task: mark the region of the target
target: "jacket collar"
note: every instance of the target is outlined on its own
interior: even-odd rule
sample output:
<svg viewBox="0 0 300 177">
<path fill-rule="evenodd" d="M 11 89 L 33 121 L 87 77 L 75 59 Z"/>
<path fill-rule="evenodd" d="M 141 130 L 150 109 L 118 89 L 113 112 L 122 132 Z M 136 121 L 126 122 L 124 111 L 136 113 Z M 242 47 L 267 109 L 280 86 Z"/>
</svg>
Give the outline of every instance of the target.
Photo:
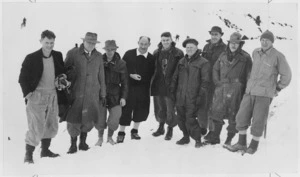
<svg viewBox="0 0 300 177">
<path fill-rule="evenodd" d="M 258 50 L 259 54 L 264 54 L 269 55 L 274 48 L 272 45 L 270 48 L 265 51 L 264 52 L 262 48 L 261 48 Z"/>
<path fill-rule="evenodd" d="M 220 38 L 220 39 L 217 43 L 213 44 L 211 43 L 211 39 L 206 40 L 206 43 L 207 41 L 209 45 L 220 46 L 223 42 L 222 38 Z"/>
<path fill-rule="evenodd" d="M 112 63 L 111 64 L 115 65 L 118 60 L 120 60 L 120 56 L 116 51 L 115 53 L 112 60 L 110 61 L 107 60 L 107 57 L 106 52 L 103 56 L 103 58 L 104 64 Z"/>
</svg>

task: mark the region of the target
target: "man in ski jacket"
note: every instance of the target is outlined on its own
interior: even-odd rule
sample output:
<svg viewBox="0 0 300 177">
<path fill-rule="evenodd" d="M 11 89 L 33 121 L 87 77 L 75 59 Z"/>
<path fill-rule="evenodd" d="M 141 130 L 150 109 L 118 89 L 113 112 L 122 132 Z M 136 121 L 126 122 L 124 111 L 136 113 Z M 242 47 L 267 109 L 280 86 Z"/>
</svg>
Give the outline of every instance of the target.
<svg viewBox="0 0 300 177">
<path fill-rule="evenodd" d="M 252 54 L 253 61 L 253 65 L 250 77 L 247 83 L 245 94 L 243 97 L 239 110 L 236 117 L 236 128 L 239 132 L 239 138 L 236 144 L 227 147 L 229 150 L 234 152 L 240 150 L 249 154 L 253 154 L 257 151 L 259 140 L 263 133 L 264 128 L 266 124 L 268 116 L 270 103 L 274 96 L 280 91 L 290 84 L 292 74 L 288 62 L 283 54 L 273 47 L 274 39 L 273 33 L 267 30 L 261 35 L 260 39 L 261 47 L 254 50 Z M 251 124 L 251 131 L 252 139 L 250 144 L 247 148 L 247 139 L 246 135 L 247 129 Z"/>
<path fill-rule="evenodd" d="M 155 137 L 165 134 L 164 124 L 166 123 L 168 126 L 167 132 L 164 140 L 171 140 L 173 133 L 173 129 L 177 124 L 175 116 L 176 116 L 175 111 L 175 104 L 171 98 L 169 90 L 170 90 L 170 86 L 173 74 L 177 65 L 179 60 L 184 57 L 183 51 L 174 46 L 177 44 L 172 40 L 171 32 L 165 32 L 161 34 L 161 41 L 158 45 L 158 49 L 154 50 L 155 66 L 155 72 L 153 81 L 151 87 L 151 95 L 153 96 L 155 117 L 159 125 L 158 129 L 152 134 Z"/>
</svg>

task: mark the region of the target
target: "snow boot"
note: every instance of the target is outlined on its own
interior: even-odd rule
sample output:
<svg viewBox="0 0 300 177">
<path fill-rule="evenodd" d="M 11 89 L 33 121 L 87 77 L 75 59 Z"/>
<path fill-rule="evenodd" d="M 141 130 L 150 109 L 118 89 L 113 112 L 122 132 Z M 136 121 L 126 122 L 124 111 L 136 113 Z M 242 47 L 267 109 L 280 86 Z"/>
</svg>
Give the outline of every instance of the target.
<svg viewBox="0 0 300 177">
<path fill-rule="evenodd" d="M 98 133 L 98 140 L 96 144 L 94 145 L 97 146 L 102 146 L 103 142 L 103 138 L 104 130 L 99 130 Z"/>
<path fill-rule="evenodd" d="M 53 153 L 53 152 L 49 150 L 49 147 L 51 143 L 51 139 L 49 138 L 45 139 L 42 139 L 41 142 L 41 147 L 42 149 L 40 155 L 41 158 L 45 157 L 49 157 L 54 158 L 59 156 L 59 154 Z"/>
<path fill-rule="evenodd" d="M 156 133 L 155 131 L 152 135 L 155 137 L 157 137 L 164 134 L 165 133 L 164 124 L 165 123 L 160 123 L 158 129 L 157 128 Z"/>
<path fill-rule="evenodd" d="M 184 137 L 180 139 L 180 140 L 175 143 L 178 145 L 180 145 L 189 144 L 190 140 L 189 136 L 188 135 L 184 135 Z"/>
<path fill-rule="evenodd" d="M 197 140 L 196 140 L 195 144 L 195 148 L 199 148 L 204 145 L 202 143 L 201 141 L 201 138 Z"/>
<path fill-rule="evenodd" d="M 141 138 L 138 134 L 138 130 L 136 129 L 132 129 L 131 132 L 131 139 L 140 140 Z"/>
<path fill-rule="evenodd" d="M 117 139 L 117 143 L 123 143 L 125 138 L 125 132 L 123 132 L 119 131 L 118 134 Z"/>
<path fill-rule="evenodd" d="M 246 153 L 250 154 L 254 154 L 257 150 L 259 142 L 260 141 L 257 141 L 253 139 L 252 139 L 248 148 L 247 147 Z"/>
<path fill-rule="evenodd" d="M 225 148 L 232 152 L 242 151 L 246 151 L 247 147 L 247 139 L 246 134 L 239 134 L 239 139 L 237 143 L 233 145 L 229 145 L 226 147 Z"/>
<path fill-rule="evenodd" d="M 171 140 L 173 135 L 173 127 L 168 127 L 167 132 L 165 138 L 165 140 Z"/>
<path fill-rule="evenodd" d="M 89 148 L 90 147 L 86 144 L 87 132 L 81 132 L 80 137 L 79 150 L 87 151 Z"/>
<path fill-rule="evenodd" d="M 208 144 L 214 145 L 216 144 L 220 144 L 220 135 L 223 125 L 224 124 L 219 123 L 215 123 L 215 127 L 214 132 L 213 130 L 210 136 L 209 139 L 205 139 L 207 140 L 203 143 Z"/>
<path fill-rule="evenodd" d="M 235 135 L 235 133 L 229 132 L 227 133 L 227 137 L 223 146 L 226 146 L 231 145 L 231 142 Z"/>
<path fill-rule="evenodd" d="M 35 149 L 35 147 L 28 144 L 26 144 L 26 151 L 25 155 L 24 162 L 25 163 L 33 164 L 34 163 L 33 158 L 33 152 Z"/>
<path fill-rule="evenodd" d="M 70 154 L 76 153 L 77 151 L 77 136 L 75 137 L 71 137 L 71 145 L 67 153 Z"/>
</svg>

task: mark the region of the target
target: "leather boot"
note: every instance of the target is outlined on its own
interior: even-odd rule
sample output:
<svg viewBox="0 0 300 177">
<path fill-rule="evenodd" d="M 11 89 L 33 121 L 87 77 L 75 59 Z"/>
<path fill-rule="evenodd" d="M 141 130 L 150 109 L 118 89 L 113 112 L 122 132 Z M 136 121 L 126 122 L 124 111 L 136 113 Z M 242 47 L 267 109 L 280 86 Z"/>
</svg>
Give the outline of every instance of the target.
<svg viewBox="0 0 300 177">
<path fill-rule="evenodd" d="M 49 138 L 47 139 L 42 139 L 41 142 L 41 147 L 42 149 L 40 154 L 41 158 L 44 157 L 49 157 L 54 158 L 59 156 L 59 154 L 53 153 L 53 152 L 49 150 L 49 147 L 51 143 L 51 139 Z"/>
<path fill-rule="evenodd" d="M 244 151 L 246 151 L 247 147 L 247 139 L 246 134 L 239 134 L 239 139 L 237 143 L 231 146 L 232 145 L 230 145 L 226 147 L 229 151 L 234 152 L 241 151 L 239 150 Z"/>
<path fill-rule="evenodd" d="M 180 140 L 175 143 L 179 145 L 189 144 L 190 140 L 189 136 L 188 135 L 184 135 L 184 137 L 180 139 Z"/>
<path fill-rule="evenodd" d="M 260 141 L 257 141 L 253 139 L 252 139 L 248 148 L 247 147 L 246 153 L 250 154 L 254 154 L 257 150 L 259 142 Z"/>
<path fill-rule="evenodd" d="M 164 124 L 165 123 L 160 123 L 158 129 L 157 128 L 156 133 L 155 131 L 152 135 L 155 137 L 157 137 L 164 134 L 165 133 Z"/>
<path fill-rule="evenodd" d="M 25 158 L 24 159 L 24 163 L 34 164 L 32 163 L 34 163 L 33 158 L 33 152 L 35 149 L 35 147 L 28 144 L 27 143 L 25 147 L 26 149 Z"/>
<path fill-rule="evenodd" d="M 80 150 L 87 151 L 89 148 L 90 147 L 86 144 L 87 132 L 81 132 L 80 137 L 79 151 Z"/>
<path fill-rule="evenodd" d="M 75 137 L 71 137 L 71 145 L 67 153 L 70 154 L 76 153 L 77 151 L 77 136 Z"/>
<path fill-rule="evenodd" d="M 165 138 L 165 140 L 171 140 L 173 135 L 173 127 L 168 127 L 167 132 Z"/>
<path fill-rule="evenodd" d="M 215 129 L 211 134 L 209 138 L 209 140 L 208 138 L 205 142 L 205 144 L 209 144 L 213 145 L 221 143 L 220 142 L 220 135 L 223 125 L 224 124 L 219 123 L 215 123 Z"/>
<path fill-rule="evenodd" d="M 119 130 L 117 138 L 117 143 L 123 143 L 125 138 L 125 132 L 120 132 Z"/>
<path fill-rule="evenodd" d="M 138 134 L 138 130 L 136 129 L 132 129 L 131 132 L 131 139 L 140 140 L 141 138 Z"/>
</svg>

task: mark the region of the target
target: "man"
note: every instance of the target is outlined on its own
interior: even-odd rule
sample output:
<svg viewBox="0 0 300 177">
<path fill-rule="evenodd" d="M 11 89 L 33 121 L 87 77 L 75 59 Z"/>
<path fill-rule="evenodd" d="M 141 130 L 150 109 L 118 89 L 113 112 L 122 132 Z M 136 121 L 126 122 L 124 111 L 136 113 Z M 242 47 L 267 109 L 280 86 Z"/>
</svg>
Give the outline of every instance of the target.
<svg viewBox="0 0 300 177">
<path fill-rule="evenodd" d="M 250 77 L 247 83 L 247 87 L 238 112 L 236 118 L 237 123 L 236 128 L 239 132 L 239 138 L 237 143 L 232 146 L 228 146 L 229 150 L 234 152 L 240 150 L 246 153 L 253 154 L 257 151 L 260 137 L 261 137 L 268 118 L 269 108 L 271 102 L 274 96 L 276 96 L 278 92 L 288 86 L 291 80 L 291 71 L 288 63 L 283 54 L 273 47 L 274 39 L 273 33 L 267 30 L 260 36 L 261 47 L 254 50 L 252 55 L 253 61 L 253 65 Z M 247 129 L 251 124 L 251 129 L 252 139 L 250 144 L 247 149 L 246 135 Z"/>
<path fill-rule="evenodd" d="M 146 120 L 148 116 L 149 112 L 150 104 L 150 85 L 151 79 L 154 73 L 155 66 L 155 62 L 154 58 L 152 54 L 148 53 L 148 48 L 150 45 L 150 38 L 145 36 L 141 36 L 138 42 L 139 48 L 127 51 L 123 57 L 123 59 L 126 63 L 128 73 L 129 81 L 128 85 L 129 89 L 128 96 L 126 100 L 126 105 L 122 109 L 122 115 L 120 119 L 120 127 L 117 139 L 117 143 L 123 143 L 125 136 L 125 127 L 130 125 L 131 121 L 135 122 L 131 131 L 131 139 L 138 140 L 142 138 L 138 134 L 138 130 L 140 123 Z"/>
<path fill-rule="evenodd" d="M 222 128 L 224 124 L 224 119 L 228 119 L 227 136 L 224 146 L 230 145 L 232 138 L 237 134 L 235 117 L 238 110 L 241 101 L 245 91 L 247 80 L 250 75 L 252 65 L 252 61 L 250 55 L 242 49 L 244 42 L 240 33 L 234 32 L 230 37 L 227 47 L 226 51 L 221 54 L 219 58 L 216 62 L 213 68 L 213 80 L 216 87 L 214 93 L 211 110 L 211 118 L 215 127 L 210 139 L 206 141 L 206 143 L 213 144 L 220 144 L 220 135 Z"/>
<path fill-rule="evenodd" d="M 179 61 L 175 71 L 171 85 L 171 92 L 173 95 L 173 99 L 176 99 L 177 119 L 178 125 L 180 129 L 183 133 L 183 137 L 175 144 L 182 145 L 190 143 L 190 136 L 196 141 L 195 145 L 196 149 L 202 146 L 201 139 L 201 129 L 197 120 L 197 114 L 199 110 L 203 108 L 206 104 L 207 91 L 210 81 L 210 65 L 208 61 L 204 58 L 200 56 L 201 52 L 197 47 L 198 41 L 194 39 L 190 38 L 184 41 L 182 46 L 186 48 L 186 55 Z"/>
<path fill-rule="evenodd" d="M 153 96 L 154 106 L 154 110 L 156 119 L 159 123 L 159 128 L 152 134 L 155 138 L 165 133 L 164 124 L 167 123 L 168 127 L 166 135 L 164 140 L 171 140 L 173 133 L 173 129 L 177 124 L 175 116 L 175 105 L 171 98 L 169 93 L 172 77 L 178 62 L 184 55 L 182 51 L 176 47 L 175 48 L 176 43 L 172 41 L 172 37 L 170 32 L 165 32 L 161 34 L 161 41 L 158 45 L 158 49 L 155 50 L 153 55 L 155 59 L 156 65 L 154 78 L 151 87 L 151 95 Z"/>
<path fill-rule="evenodd" d="M 82 38 L 83 42 L 79 48 L 74 48 L 68 51 L 65 61 L 65 66 L 67 69 L 67 75 L 72 84 L 70 88 L 69 101 L 70 107 L 66 115 L 67 129 L 71 137 L 71 145 L 68 151 L 71 154 L 77 152 L 77 136 L 80 136 L 79 150 L 87 151 L 89 147 L 86 143 L 87 134 L 94 126 L 102 114 L 100 106 L 102 105 L 106 106 L 106 91 L 104 70 L 102 54 L 95 49 L 95 45 L 100 42 L 97 39 L 97 33 L 87 32 L 84 39 Z"/>
<path fill-rule="evenodd" d="M 222 29 L 218 26 L 213 26 L 209 32 L 210 36 L 211 34 L 211 39 L 206 41 L 208 43 L 204 46 L 202 56 L 210 62 L 211 70 L 222 52 L 226 50 L 226 45 L 223 41 L 222 38 L 223 34 Z M 208 120 L 209 132 L 204 138 L 206 140 L 210 141 L 211 136 L 214 129 L 213 121 L 209 118 L 208 119 L 208 114 L 209 110 L 211 107 L 213 95 L 215 87 L 214 83 L 212 81 L 210 87 L 208 90 L 208 101 L 206 109 L 202 110 L 199 111 L 198 116 L 199 117 L 203 117 L 202 122 L 200 122 L 200 126 L 203 127 L 202 132 L 203 136 L 204 135 L 206 134 L 207 122 Z M 210 71 L 211 75 L 210 77 L 212 78 L 212 70 L 211 73 Z"/>
<path fill-rule="evenodd" d="M 105 43 L 105 47 L 103 48 L 106 52 L 103 56 L 105 75 L 105 81 L 107 90 L 106 101 L 106 105 L 101 107 L 100 113 L 102 114 L 99 119 L 95 127 L 98 131 L 98 135 L 99 139 L 95 146 L 102 146 L 103 140 L 104 129 L 108 126 L 107 142 L 114 146 L 115 142 L 112 137 L 115 130 L 117 130 L 122 111 L 122 107 L 126 105 L 126 100 L 128 92 L 128 78 L 126 64 L 124 60 L 121 60 L 120 56 L 116 51 L 118 47 L 116 44 L 115 40 L 107 40 Z M 107 108 L 109 112 L 108 119 L 107 116 Z"/>
<path fill-rule="evenodd" d="M 60 155 L 49 151 L 49 147 L 51 143 L 51 139 L 55 137 L 58 131 L 58 104 L 66 104 L 66 99 L 62 91 L 55 89 L 62 86 L 61 84 L 55 84 L 55 78 L 57 79 L 66 78 L 61 74 L 65 73 L 63 60 L 61 52 L 55 51 L 53 49 L 56 36 L 52 31 L 46 30 L 42 32 L 40 41 L 42 48 L 37 51 L 26 56 L 25 60 L 23 62 L 19 78 L 19 82 L 22 89 L 23 95 L 25 97 L 28 127 L 25 140 L 26 146 L 26 152 L 24 160 L 25 163 L 34 163 L 32 155 L 35 148 L 41 140 L 41 157 L 56 157 Z"/>
</svg>

